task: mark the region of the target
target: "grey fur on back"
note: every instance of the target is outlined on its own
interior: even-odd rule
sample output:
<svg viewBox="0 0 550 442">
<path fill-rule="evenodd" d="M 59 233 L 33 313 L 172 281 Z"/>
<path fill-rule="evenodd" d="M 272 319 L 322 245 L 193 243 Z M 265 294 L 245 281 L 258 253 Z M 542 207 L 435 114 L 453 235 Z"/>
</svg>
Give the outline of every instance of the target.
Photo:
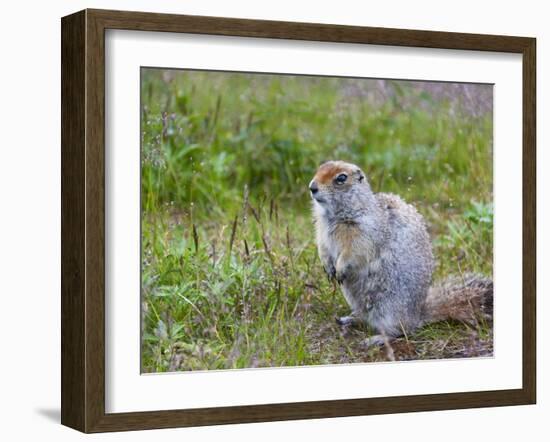
<svg viewBox="0 0 550 442">
<path fill-rule="evenodd" d="M 424 221 L 414 207 L 406 203 L 396 195 L 380 193 L 376 195 L 376 202 L 381 208 L 388 225 L 385 243 L 377 250 L 377 258 L 364 270 L 360 284 L 344 281 L 342 288 L 352 296 L 359 297 L 367 295 L 371 299 L 369 308 L 364 312 L 367 322 L 380 333 L 384 333 L 389 336 L 397 336 L 417 328 L 422 322 L 423 306 L 431 283 L 434 264 L 430 240 Z"/>
<path fill-rule="evenodd" d="M 320 257 L 328 273 L 341 274 L 342 291 L 352 310 L 352 316 L 366 322 L 380 333 L 390 336 L 397 336 L 414 329 L 422 323 L 423 306 L 431 281 L 434 264 L 430 239 L 423 219 L 413 206 L 406 203 L 396 195 L 383 193 L 374 194 L 363 173 L 357 166 L 339 161 L 325 163 L 319 170 L 312 182 L 318 188 L 313 196 L 314 214 L 317 230 L 317 241 Z M 349 175 L 346 186 L 338 186 L 332 177 L 341 173 Z"/>
</svg>

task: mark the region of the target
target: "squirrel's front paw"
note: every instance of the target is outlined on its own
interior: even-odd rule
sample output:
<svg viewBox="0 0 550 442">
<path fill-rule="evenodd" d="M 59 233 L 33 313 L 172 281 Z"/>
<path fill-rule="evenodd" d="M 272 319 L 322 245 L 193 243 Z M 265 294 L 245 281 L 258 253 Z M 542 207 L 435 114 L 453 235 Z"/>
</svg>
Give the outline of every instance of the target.
<svg viewBox="0 0 550 442">
<path fill-rule="evenodd" d="M 331 263 L 326 263 L 328 264 L 324 265 L 324 269 L 330 281 L 331 280 L 336 278 L 336 270 L 333 264 Z"/>
<path fill-rule="evenodd" d="M 342 284 L 353 272 L 353 270 L 350 262 L 342 259 L 343 258 L 339 258 L 336 264 L 335 276 L 338 283 Z"/>
<path fill-rule="evenodd" d="M 346 268 L 342 268 L 335 271 L 335 277 L 338 283 L 341 284 L 343 283 L 347 276 Z"/>
</svg>

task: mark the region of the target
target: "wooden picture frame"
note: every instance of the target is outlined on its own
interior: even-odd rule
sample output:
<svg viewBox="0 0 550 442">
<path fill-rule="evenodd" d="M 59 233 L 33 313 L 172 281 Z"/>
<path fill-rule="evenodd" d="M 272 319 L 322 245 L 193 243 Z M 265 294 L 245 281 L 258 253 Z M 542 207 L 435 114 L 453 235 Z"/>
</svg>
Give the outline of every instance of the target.
<svg viewBox="0 0 550 442">
<path fill-rule="evenodd" d="M 535 301 L 536 279 L 536 70 L 536 42 L 534 38 L 301 23 L 98 10 L 85 10 L 62 18 L 62 349 L 62 401 L 61 420 L 63 424 L 84 432 L 98 432 L 301 419 L 528 404 L 536 403 L 536 322 Z M 105 29 L 152 31 L 315 41 L 516 53 L 522 55 L 523 79 L 523 330 L 522 387 L 518 389 L 306 402 L 110 414 L 105 412 L 105 79 Z"/>
</svg>

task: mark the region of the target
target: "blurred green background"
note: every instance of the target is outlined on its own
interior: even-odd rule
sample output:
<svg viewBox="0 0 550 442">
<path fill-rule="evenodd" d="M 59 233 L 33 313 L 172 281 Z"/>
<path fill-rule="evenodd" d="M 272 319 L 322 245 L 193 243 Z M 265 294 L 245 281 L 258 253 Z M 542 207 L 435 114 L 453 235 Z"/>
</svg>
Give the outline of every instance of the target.
<svg viewBox="0 0 550 442">
<path fill-rule="evenodd" d="M 427 220 L 438 264 L 434 280 L 469 271 L 492 274 L 492 85 L 488 85 L 151 69 L 141 71 L 142 209 L 142 371 L 147 372 L 358 362 L 387 360 L 385 349 L 361 347 L 368 330 L 340 331 L 333 319 L 348 312 L 339 290 L 325 278 L 315 249 L 308 184 L 320 162 L 339 158 L 361 166 L 375 191 L 393 192 L 415 205 Z M 492 329 L 486 324 L 471 325 L 443 323 L 428 326 L 392 345 L 396 359 L 417 359 L 487 355 L 492 353 Z"/>
</svg>

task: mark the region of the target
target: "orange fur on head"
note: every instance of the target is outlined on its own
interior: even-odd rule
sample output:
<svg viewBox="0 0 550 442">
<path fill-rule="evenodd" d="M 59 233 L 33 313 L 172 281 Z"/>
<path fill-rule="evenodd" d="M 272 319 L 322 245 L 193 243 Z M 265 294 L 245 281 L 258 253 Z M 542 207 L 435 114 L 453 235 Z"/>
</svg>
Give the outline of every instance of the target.
<svg viewBox="0 0 550 442">
<path fill-rule="evenodd" d="M 353 174 L 353 169 L 347 164 L 343 162 L 339 161 L 331 161 L 321 165 L 318 170 L 314 178 L 317 183 L 321 185 L 328 185 L 332 183 L 333 178 L 341 173 L 345 173 L 349 175 Z"/>
</svg>

